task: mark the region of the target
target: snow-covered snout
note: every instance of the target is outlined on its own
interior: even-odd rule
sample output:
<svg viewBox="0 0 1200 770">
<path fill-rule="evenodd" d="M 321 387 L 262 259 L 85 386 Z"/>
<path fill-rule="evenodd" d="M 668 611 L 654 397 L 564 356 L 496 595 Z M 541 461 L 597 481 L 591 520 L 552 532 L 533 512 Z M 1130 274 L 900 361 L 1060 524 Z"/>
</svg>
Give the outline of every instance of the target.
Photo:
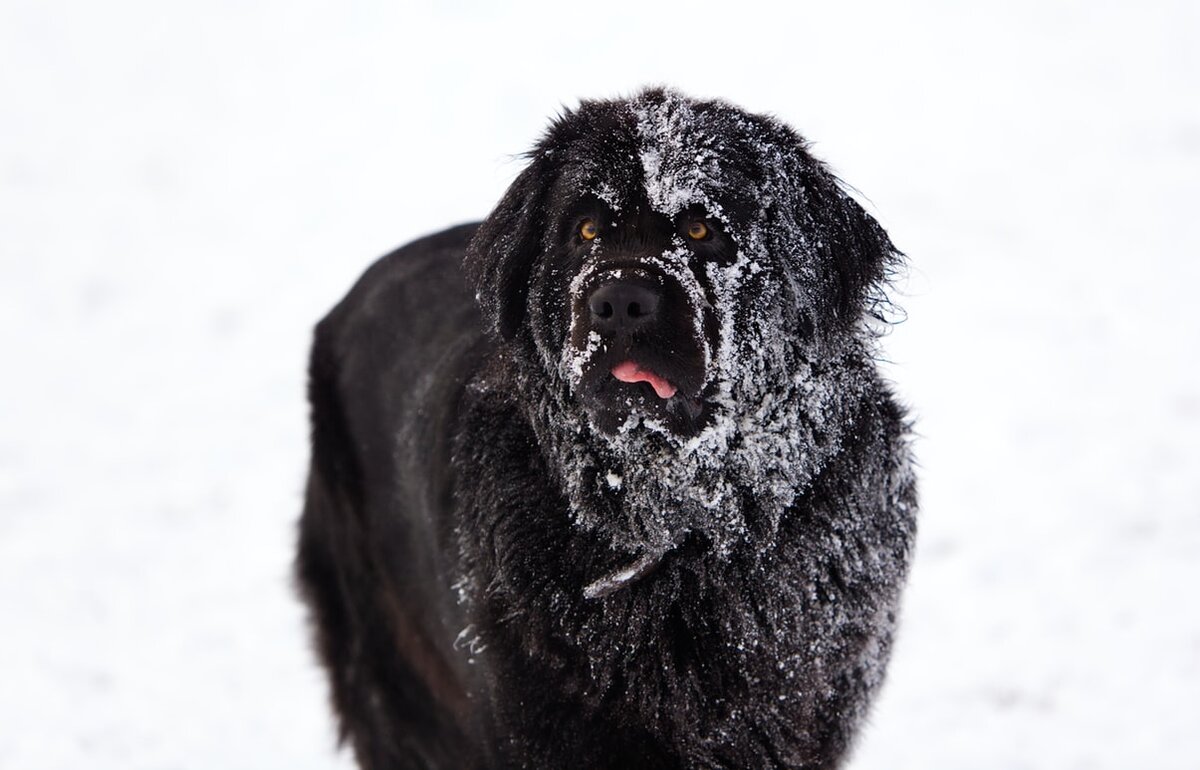
<svg viewBox="0 0 1200 770">
<path fill-rule="evenodd" d="M 626 218 L 601 210 L 580 218 L 572 250 L 578 258 L 579 269 L 569 287 L 571 312 L 567 372 L 576 396 L 599 429 L 612 433 L 634 416 L 655 419 L 677 434 L 690 435 L 699 431 L 706 421 L 705 396 L 715 327 L 705 293 L 692 268 L 695 255 L 685 242 L 689 228 L 693 235 L 710 232 L 702 214 L 693 213 L 674 222 L 661 215 L 640 212 Z"/>
</svg>

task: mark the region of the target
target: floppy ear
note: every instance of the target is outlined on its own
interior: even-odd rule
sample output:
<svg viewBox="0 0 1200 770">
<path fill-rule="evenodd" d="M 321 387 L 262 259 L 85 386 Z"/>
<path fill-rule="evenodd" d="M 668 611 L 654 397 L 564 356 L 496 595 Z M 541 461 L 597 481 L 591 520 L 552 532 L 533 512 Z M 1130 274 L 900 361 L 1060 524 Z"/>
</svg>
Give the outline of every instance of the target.
<svg viewBox="0 0 1200 770">
<path fill-rule="evenodd" d="M 884 230 L 843 188 L 842 183 L 820 162 L 809 158 L 802 200 L 807 203 L 811 220 L 815 226 L 821 262 L 829 272 L 830 307 L 836 320 L 850 322 L 881 298 L 880 289 L 891 270 L 902 257 Z"/>
<path fill-rule="evenodd" d="M 541 238 L 545 222 L 545 197 L 549 182 L 548 165 L 540 151 L 511 185 L 490 215 L 483 221 L 467 248 L 464 265 L 468 278 L 473 284 L 486 325 L 496 331 L 503 340 L 510 340 L 515 336 L 523 319 L 527 301 L 532 265 L 542 248 Z"/>
</svg>

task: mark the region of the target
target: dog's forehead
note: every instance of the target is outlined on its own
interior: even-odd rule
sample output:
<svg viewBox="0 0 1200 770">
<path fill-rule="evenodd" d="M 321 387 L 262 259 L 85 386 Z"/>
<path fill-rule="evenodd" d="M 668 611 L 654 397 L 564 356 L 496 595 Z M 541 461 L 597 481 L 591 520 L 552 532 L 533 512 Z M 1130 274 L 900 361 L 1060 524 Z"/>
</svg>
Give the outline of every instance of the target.
<svg viewBox="0 0 1200 770">
<path fill-rule="evenodd" d="M 594 195 L 618 212 L 646 207 L 671 219 L 684 210 L 699 207 L 731 226 L 744 224 L 763 208 L 771 161 L 782 155 L 772 121 L 749 114 L 721 102 L 699 102 L 671 92 L 648 92 L 634 99 L 587 103 L 557 123 L 539 149 L 557 161 L 558 173 L 556 192 L 560 202 Z"/>
</svg>

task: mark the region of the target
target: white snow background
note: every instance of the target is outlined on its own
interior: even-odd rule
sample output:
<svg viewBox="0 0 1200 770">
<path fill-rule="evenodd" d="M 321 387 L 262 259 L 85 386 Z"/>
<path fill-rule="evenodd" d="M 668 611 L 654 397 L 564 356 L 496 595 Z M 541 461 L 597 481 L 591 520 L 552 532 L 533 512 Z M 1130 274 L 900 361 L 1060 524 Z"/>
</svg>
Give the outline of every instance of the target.
<svg viewBox="0 0 1200 770">
<path fill-rule="evenodd" d="M 889 681 L 850 765 L 853 770 L 1200 767 L 1200 322 L 1200 3 L 908 2 L 539 5 L 268 2 L 1 1 L 0 38 L 0 769 L 348 768 L 348 756 L 335 754 L 323 678 L 312 658 L 288 576 L 307 453 L 304 369 L 310 329 L 373 258 L 420 234 L 485 215 L 521 165 L 510 156 L 527 148 L 561 105 L 659 82 L 780 116 L 815 142 L 815 151 L 861 192 L 912 264 L 898 297 L 911 317 L 885 341 L 897 386 L 918 417 L 923 508 L 918 550 Z"/>
</svg>

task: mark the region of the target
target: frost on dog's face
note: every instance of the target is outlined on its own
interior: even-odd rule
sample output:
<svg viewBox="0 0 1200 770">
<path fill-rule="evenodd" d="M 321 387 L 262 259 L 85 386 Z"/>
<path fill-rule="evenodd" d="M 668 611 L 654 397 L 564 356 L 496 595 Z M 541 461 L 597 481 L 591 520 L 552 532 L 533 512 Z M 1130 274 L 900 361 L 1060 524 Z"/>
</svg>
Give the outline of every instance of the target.
<svg viewBox="0 0 1200 770">
<path fill-rule="evenodd" d="M 550 195 L 552 243 L 545 244 L 545 263 L 532 280 L 533 333 L 544 367 L 586 412 L 595 431 L 610 436 L 645 430 L 684 440 L 693 438 L 714 424 L 728 398 L 738 316 L 749 316 L 746 304 L 771 300 L 770 265 L 756 242 L 760 203 L 737 163 L 728 175 L 721 166 L 737 154 L 720 155 L 713 146 L 722 140 L 717 132 L 700 141 L 680 124 L 680 111 L 691 104 L 675 97 L 662 103 L 635 102 L 615 111 L 606 103 L 583 108 L 576 120 L 558 124 L 540 148 L 541 158 L 556 161 L 558 171 Z M 588 124 L 591 131 L 566 131 L 575 122 Z"/>
<path fill-rule="evenodd" d="M 531 162 L 476 238 L 468 264 L 482 285 L 481 304 L 511 341 L 514 357 L 528 361 L 524 385 L 543 394 L 531 422 L 553 454 L 578 524 L 610 533 L 615 545 L 637 550 L 668 549 L 696 530 L 724 548 L 751 528 L 773 530 L 779 516 L 839 449 L 841 436 L 872 377 L 860 316 L 893 251 L 881 229 L 847 197 L 791 130 L 771 118 L 754 116 L 720 102 L 700 102 L 657 89 L 628 100 L 589 102 L 557 121 L 531 155 Z M 746 499 L 753 498 L 757 521 L 747 521 Z"/>
<path fill-rule="evenodd" d="M 556 330 L 554 345 L 547 347 L 547 365 L 555 367 L 598 431 L 608 435 L 636 429 L 639 421 L 678 436 L 694 436 L 712 421 L 711 400 L 715 393 L 712 362 L 718 339 L 718 319 L 702 269 L 705 262 L 730 256 L 737 247 L 698 209 L 669 218 L 645 205 L 616 207 L 598 199 L 585 200 L 566 221 L 583 223 L 569 228 L 562 281 L 553 291 L 566 308 L 565 328 Z M 579 236 L 581 227 L 590 237 Z"/>
<path fill-rule="evenodd" d="M 539 148 L 542 158 L 556 162 L 558 171 L 549 196 L 554 243 L 545 244 L 546 264 L 535 279 L 532 305 L 546 322 L 534 325 L 535 339 L 545 367 L 586 411 L 595 430 L 610 436 L 645 430 L 689 441 L 735 412 L 759 363 L 802 340 L 811 341 L 813 329 L 795 275 L 770 245 L 782 245 L 795 265 L 814 264 L 801 229 L 781 221 L 790 232 L 768 233 L 782 200 L 794 191 L 770 189 L 774 178 L 790 181 L 796 143 L 790 134 L 771 144 L 773 125 L 720 104 L 699 104 L 670 93 L 651 93 L 613 110 L 610 102 L 584 106 L 577 118 L 559 123 Z"/>
</svg>

